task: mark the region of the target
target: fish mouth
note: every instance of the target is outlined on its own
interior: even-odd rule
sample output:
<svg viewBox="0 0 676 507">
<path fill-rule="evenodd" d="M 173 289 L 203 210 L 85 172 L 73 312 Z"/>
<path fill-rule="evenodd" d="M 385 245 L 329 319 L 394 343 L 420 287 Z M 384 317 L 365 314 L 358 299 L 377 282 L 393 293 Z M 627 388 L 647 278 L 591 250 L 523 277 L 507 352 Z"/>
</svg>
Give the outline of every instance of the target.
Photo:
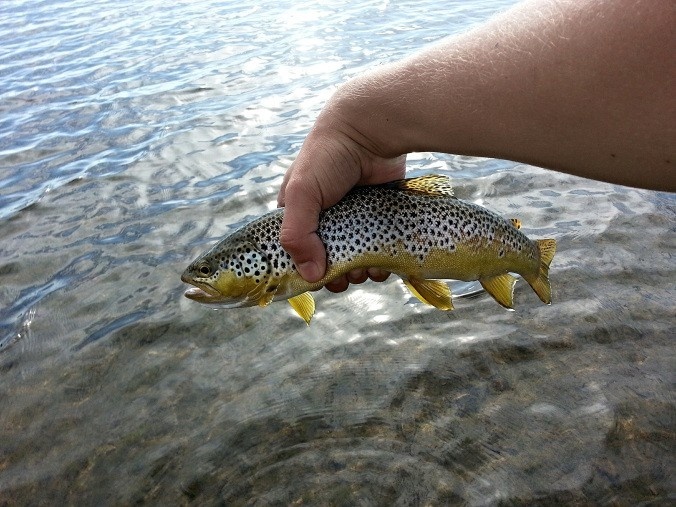
<svg viewBox="0 0 676 507">
<path fill-rule="evenodd" d="M 235 308 L 245 306 L 252 306 L 256 303 L 248 300 L 244 300 L 223 295 L 216 289 L 207 283 L 194 280 L 189 276 L 185 274 L 180 278 L 184 282 L 195 286 L 189 288 L 184 292 L 184 296 L 189 299 L 218 308 Z"/>
<path fill-rule="evenodd" d="M 236 308 L 244 306 L 253 306 L 248 302 L 222 296 L 221 294 L 216 294 L 210 293 L 199 287 L 191 287 L 185 291 L 184 296 L 189 299 L 218 308 Z"/>
<path fill-rule="evenodd" d="M 213 302 L 219 302 L 223 300 L 222 295 L 214 288 L 208 284 L 203 282 L 199 282 L 193 279 L 186 274 L 182 274 L 181 280 L 186 283 L 190 284 L 194 286 L 185 291 L 184 296 L 195 301 L 206 303 Z"/>
<path fill-rule="evenodd" d="M 189 299 L 205 304 L 220 308 L 234 308 L 246 306 L 252 306 L 258 302 L 247 299 L 242 299 L 238 297 L 225 296 L 215 288 L 205 282 L 195 280 L 185 272 L 181 277 L 182 281 L 194 286 L 189 288 L 184 292 L 184 296 Z"/>
<path fill-rule="evenodd" d="M 213 300 L 217 299 L 215 295 L 209 293 L 202 289 L 198 287 L 191 287 L 184 292 L 184 296 L 190 299 L 202 302 L 202 301 Z"/>
</svg>

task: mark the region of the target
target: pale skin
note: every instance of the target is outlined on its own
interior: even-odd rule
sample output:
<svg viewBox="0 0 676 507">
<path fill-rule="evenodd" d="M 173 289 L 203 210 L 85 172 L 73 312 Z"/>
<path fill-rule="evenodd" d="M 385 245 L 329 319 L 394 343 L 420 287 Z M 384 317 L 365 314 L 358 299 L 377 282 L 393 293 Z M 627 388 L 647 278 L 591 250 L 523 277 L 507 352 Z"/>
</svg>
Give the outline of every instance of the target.
<svg viewBox="0 0 676 507">
<path fill-rule="evenodd" d="M 509 159 L 584 177 L 630 186 L 676 192 L 676 40 L 676 3 L 670 0 L 527 0 L 475 29 L 437 44 L 404 60 L 377 69 L 343 84 L 323 108 L 285 178 L 277 200 L 285 209 L 280 241 L 291 255 L 303 278 L 311 282 L 321 279 L 326 269 L 326 252 L 316 232 L 320 210 L 336 204 L 353 186 L 380 183 L 404 177 L 407 152 L 428 151 Z M 389 273 L 373 269 L 354 271 L 326 285 L 336 293 L 369 278 L 382 282 Z"/>
</svg>

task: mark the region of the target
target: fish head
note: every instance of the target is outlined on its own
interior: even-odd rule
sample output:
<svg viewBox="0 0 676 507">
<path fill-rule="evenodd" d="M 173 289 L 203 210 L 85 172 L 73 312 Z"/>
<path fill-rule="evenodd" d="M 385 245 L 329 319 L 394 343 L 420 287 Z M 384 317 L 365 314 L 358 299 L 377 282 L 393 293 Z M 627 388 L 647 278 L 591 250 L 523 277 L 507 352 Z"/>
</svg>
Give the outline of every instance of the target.
<svg viewBox="0 0 676 507">
<path fill-rule="evenodd" d="M 270 275 L 271 271 L 267 257 L 253 243 L 246 241 L 232 241 L 227 238 L 205 254 L 199 257 L 189 265 L 181 276 L 181 280 L 194 286 L 184 293 L 187 298 L 206 304 L 216 305 L 227 308 L 259 305 L 264 297 L 270 293 L 271 282 Z M 275 295 L 273 291 L 269 299 Z"/>
</svg>

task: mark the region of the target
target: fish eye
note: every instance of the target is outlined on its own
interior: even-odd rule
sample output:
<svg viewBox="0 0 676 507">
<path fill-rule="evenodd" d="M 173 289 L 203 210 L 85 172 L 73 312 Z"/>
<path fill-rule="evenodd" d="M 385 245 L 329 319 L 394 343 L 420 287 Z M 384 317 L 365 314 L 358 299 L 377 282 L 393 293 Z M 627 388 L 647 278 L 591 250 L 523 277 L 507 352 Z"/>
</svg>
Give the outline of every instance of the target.
<svg viewBox="0 0 676 507">
<path fill-rule="evenodd" d="M 212 274 L 212 270 L 210 266 L 207 262 L 203 262 L 197 266 L 196 269 L 201 275 L 205 276 L 209 276 Z"/>
</svg>

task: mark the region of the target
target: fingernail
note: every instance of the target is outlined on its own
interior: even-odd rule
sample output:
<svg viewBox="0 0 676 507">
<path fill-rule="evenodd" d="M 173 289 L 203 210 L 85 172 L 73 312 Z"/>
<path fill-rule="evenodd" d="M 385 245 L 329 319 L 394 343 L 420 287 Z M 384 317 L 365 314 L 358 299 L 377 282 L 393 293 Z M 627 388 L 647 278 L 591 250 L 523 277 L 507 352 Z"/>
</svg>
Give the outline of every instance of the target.
<svg viewBox="0 0 676 507">
<path fill-rule="evenodd" d="M 317 281 L 321 278 L 321 274 L 319 270 L 319 267 L 316 262 L 312 261 L 301 263 L 301 264 L 297 266 L 298 271 L 302 278 L 309 282 L 313 282 Z"/>
</svg>

